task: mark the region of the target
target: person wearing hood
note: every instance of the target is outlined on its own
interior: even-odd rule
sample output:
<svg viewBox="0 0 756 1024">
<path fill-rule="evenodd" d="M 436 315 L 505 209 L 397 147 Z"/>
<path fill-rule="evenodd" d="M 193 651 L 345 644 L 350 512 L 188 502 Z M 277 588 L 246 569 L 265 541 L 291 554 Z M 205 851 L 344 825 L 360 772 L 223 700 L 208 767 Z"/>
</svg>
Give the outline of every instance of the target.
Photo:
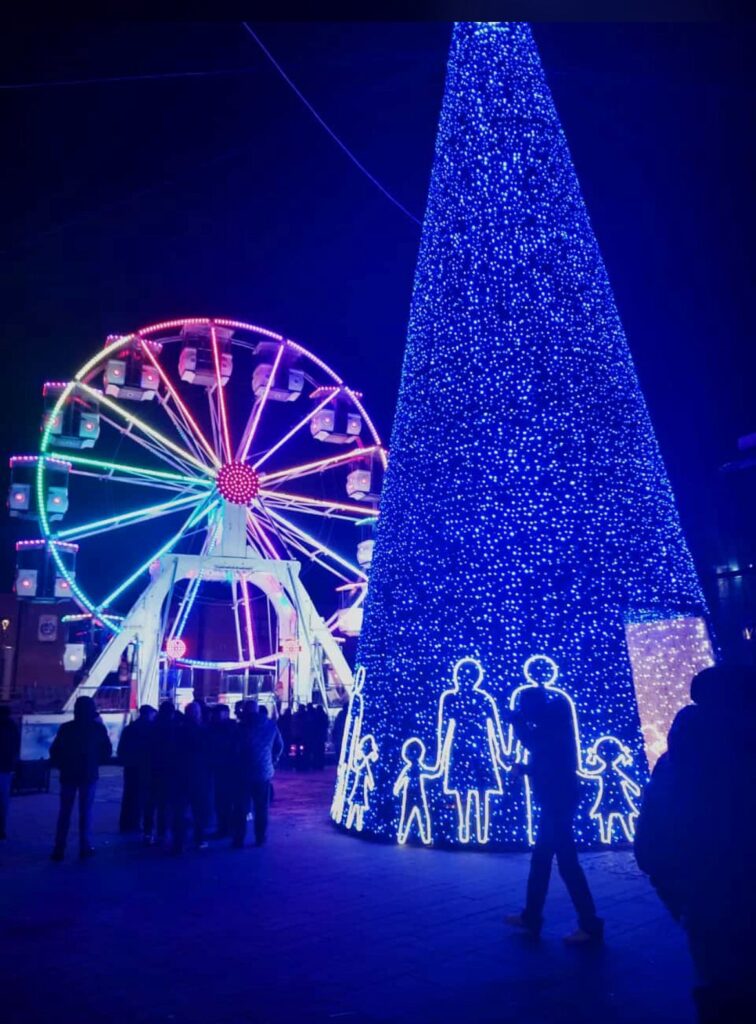
<svg viewBox="0 0 756 1024">
<path fill-rule="evenodd" d="M 99 719 L 93 697 L 82 696 L 76 699 L 73 720 L 61 725 L 50 748 L 50 762 L 60 773 L 60 807 L 52 860 L 63 861 L 74 802 L 78 796 L 79 818 L 79 841 L 80 857 L 85 860 L 94 853 L 91 834 L 94 801 L 100 765 L 109 762 L 112 756 L 112 747 L 106 728 Z"/>
</svg>

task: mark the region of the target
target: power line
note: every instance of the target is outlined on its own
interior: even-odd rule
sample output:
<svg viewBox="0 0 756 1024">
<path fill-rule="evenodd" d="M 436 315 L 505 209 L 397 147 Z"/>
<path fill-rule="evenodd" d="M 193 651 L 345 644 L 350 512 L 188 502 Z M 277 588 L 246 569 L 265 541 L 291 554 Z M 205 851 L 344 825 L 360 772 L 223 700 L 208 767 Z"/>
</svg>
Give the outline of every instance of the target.
<svg viewBox="0 0 756 1024">
<path fill-rule="evenodd" d="M 242 22 L 243 27 L 289 86 L 332 139 L 365 176 L 383 193 L 385 197 L 419 227 L 422 222 L 413 214 L 381 184 L 379 180 L 373 175 L 367 169 L 328 125 L 290 78 L 252 29 L 247 22 Z"/>
</svg>

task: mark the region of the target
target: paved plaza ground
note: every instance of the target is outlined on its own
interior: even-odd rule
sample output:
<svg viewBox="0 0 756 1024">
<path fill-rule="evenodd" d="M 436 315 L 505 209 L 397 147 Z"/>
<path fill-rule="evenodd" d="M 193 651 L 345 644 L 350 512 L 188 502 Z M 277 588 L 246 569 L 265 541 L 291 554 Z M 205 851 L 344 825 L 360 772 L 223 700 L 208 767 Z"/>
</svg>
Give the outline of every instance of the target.
<svg viewBox="0 0 756 1024">
<path fill-rule="evenodd" d="M 503 913 L 521 908 L 528 855 L 458 853 L 379 845 L 341 835 L 330 825 L 327 814 L 333 774 L 297 775 L 278 773 L 268 845 L 234 852 L 225 843 L 177 857 L 116 833 L 121 772 L 108 767 L 100 784 L 96 809 L 96 858 L 80 864 L 72 835 L 68 861 L 58 865 L 49 860 L 56 805 L 57 779 L 50 795 L 19 796 L 12 801 L 8 841 L 0 845 L 3 938 L 0 977 L 0 1020 L 5 1024 L 101 1024 L 229 1024 L 297 1022 L 477 1022 L 692 1022 L 691 975 L 684 941 L 627 852 L 585 854 L 586 871 L 607 928 L 605 949 L 594 951 L 565 949 L 560 938 L 575 924 L 566 894 L 555 873 L 542 942 L 530 943 L 501 924 Z"/>
</svg>

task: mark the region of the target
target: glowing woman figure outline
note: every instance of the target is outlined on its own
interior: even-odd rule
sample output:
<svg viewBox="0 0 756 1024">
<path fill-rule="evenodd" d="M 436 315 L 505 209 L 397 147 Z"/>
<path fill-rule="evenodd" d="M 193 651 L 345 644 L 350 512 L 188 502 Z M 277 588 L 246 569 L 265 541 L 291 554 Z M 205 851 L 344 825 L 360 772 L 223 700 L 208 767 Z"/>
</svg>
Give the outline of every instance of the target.
<svg viewBox="0 0 756 1024">
<path fill-rule="evenodd" d="M 364 711 L 364 699 L 362 694 L 366 673 L 364 666 L 358 666 L 355 672 L 352 690 L 349 699 L 347 718 L 342 741 L 337 774 L 337 782 L 331 808 L 331 817 L 337 823 L 341 823 L 344 813 L 346 796 L 349 785 L 349 777 L 354 768 L 360 736 Z"/>
<path fill-rule="evenodd" d="M 355 755 L 353 767 L 354 781 L 348 799 L 349 808 L 346 823 L 347 828 L 354 826 L 355 830 L 359 832 L 363 829 L 365 811 L 369 808 L 370 794 L 375 787 L 375 782 L 372 770 L 372 763 L 377 761 L 379 756 L 377 743 L 373 734 L 369 734 L 359 740 L 359 745 Z"/>
<path fill-rule="evenodd" d="M 607 845 L 611 845 L 615 821 L 618 822 L 628 841 L 633 842 L 635 834 L 635 824 L 639 811 L 633 800 L 641 795 L 641 788 L 621 769 L 632 767 L 634 760 L 630 749 L 616 737 L 604 734 L 596 740 L 586 753 L 586 767 L 583 772 L 584 777 L 596 779 L 598 783 L 598 794 L 588 815 L 598 823 L 601 842 Z M 607 753 L 605 748 L 613 746 L 615 751 Z"/>
<path fill-rule="evenodd" d="M 586 773 L 583 767 L 582 751 L 577 713 L 574 701 L 569 694 L 556 684 L 559 674 L 559 666 L 553 658 L 544 654 L 535 654 L 528 657 L 522 666 L 526 683 L 516 688 L 510 697 L 509 706 L 510 711 L 516 711 L 519 699 L 523 692 L 534 687 L 540 687 L 566 701 L 569 707 L 571 717 L 576 750 L 577 776 L 586 777 Z M 528 841 L 530 846 L 534 845 L 535 839 L 533 832 L 533 799 L 532 788 L 529 777 L 525 773 L 524 780 Z M 508 730 L 508 750 L 513 752 L 512 760 L 524 764 L 528 763 L 528 752 L 515 737 L 513 727 L 510 723 Z M 550 671 L 547 679 L 540 681 L 533 676 L 532 669 L 537 664 L 546 664 Z"/>
<path fill-rule="evenodd" d="M 405 844 L 414 820 L 420 840 L 428 846 L 432 840 L 431 817 L 425 787 L 426 780 L 440 777 L 441 772 L 425 764 L 426 746 L 419 737 L 411 737 L 404 742 L 401 753 L 404 765 L 393 787 L 393 795 L 402 797 L 400 821 L 396 839 L 400 845 Z M 412 756 L 410 752 L 414 748 L 417 756 Z"/>
<path fill-rule="evenodd" d="M 453 665 L 453 686 L 442 693 L 439 702 L 437 734 L 437 761 L 433 771 L 443 777 L 444 793 L 454 796 L 457 804 L 459 842 L 470 843 L 473 804 L 475 808 L 475 830 L 478 843 L 483 844 L 489 842 L 490 795 L 503 793 L 501 769 L 509 771 L 510 766 L 505 760 L 509 751 L 504 739 L 498 708 L 494 699 L 481 685 L 484 677 L 483 665 L 475 658 L 467 656 Z M 460 680 L 462 666 L 474 666 L 476 673 L 474 682 L 470 686 L 470 675 L 463 684 Z"/>
</svg>

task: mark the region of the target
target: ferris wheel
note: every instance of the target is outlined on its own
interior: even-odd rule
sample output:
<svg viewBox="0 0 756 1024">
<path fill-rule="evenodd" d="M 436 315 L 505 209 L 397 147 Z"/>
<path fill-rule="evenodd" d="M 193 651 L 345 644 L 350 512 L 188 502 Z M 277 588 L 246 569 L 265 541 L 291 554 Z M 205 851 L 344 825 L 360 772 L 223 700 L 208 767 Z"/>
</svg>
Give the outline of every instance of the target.
<svg viewBox="0 0 756 1024">
<path fill-rule="evenodd" d="M 160 672 L 166 665 L 229 672 L 267 670 L 283 701 L 307 701 L 318 688 L 325 703 L 329 690 L 350 690 L 352 675 L 340 644 L 359 632 L 386 453 L 360 395 L 320 358 L 299 344 L 265 328 L 233 320 L 190 318 L 156 324 L 123 336 L 115 336 L 69 380 L 44 384 L 45 413 L 39 454 L 11 459 L 10 513 L 37 519 L 42 540 L 20 542 L 16 590 L 33 598 L 40 586 L 53 586 L 55 596 L 71 596 L 112 638 L 67 706 L 82 692 L 93 693 L 128 650 L 136 654 L 139 703 L 158 700 Z"/>
</svg>

